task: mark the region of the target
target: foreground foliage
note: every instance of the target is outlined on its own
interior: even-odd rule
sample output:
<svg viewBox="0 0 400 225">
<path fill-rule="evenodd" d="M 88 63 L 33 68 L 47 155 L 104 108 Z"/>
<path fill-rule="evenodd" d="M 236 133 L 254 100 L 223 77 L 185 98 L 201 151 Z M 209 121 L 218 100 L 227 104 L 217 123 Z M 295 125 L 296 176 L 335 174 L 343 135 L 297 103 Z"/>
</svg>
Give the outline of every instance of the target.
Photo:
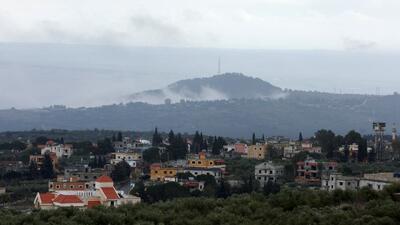
<svg viewBox="0 0 400 225">
<path fill-rule="evenodd" d="M 0 211 L 0 224 L 15 225 L 32 224 L 39 225 L 43 224 L 72 225 L 84 224 L 89 225 L 144 224 L 192 224 L 207 225 L 224 224 L 228 225 L 243 224 L 272 224 L 277 225 L 282 224 L 331 224 L 344 225 L 351 224 L 355 225 L 390 224 L 400 224 L 400 203 L 395 201 L 395 193 L 400 192 L 400 186 L 393 186 L 380 193 L 366 189 L 357 192 L 343 191 L 337 191 L 329 193 L 324 191 L 300 190 L 292 190 L 286 189 L 274 195 L 266 196 L 259 194 L 250 194 L 234 196 L 226 199 L 202 198 L 186 198 L 152 204 L 140 204 L 133 206 L 125 206 L 118 208 L 99 208 L 83 211 L 75 209 L 59 209 L 55 211 L 35 211 L 29 214 L 5 210 Z"/>
</svg>

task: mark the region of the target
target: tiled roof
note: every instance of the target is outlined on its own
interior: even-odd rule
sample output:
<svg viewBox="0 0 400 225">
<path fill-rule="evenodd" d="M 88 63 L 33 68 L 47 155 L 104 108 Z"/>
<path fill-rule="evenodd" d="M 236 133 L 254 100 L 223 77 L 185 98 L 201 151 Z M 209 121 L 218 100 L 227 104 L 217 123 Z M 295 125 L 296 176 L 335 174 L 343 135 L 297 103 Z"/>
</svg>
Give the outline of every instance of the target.
<svg viewBox="0 0 400 225">
<path fill-rule="evenodd" d="M 96 179 L 96 182 L 106 183 L 113 182 L 113 180 L 108 176 L 103 175 L 101 176 L 100 177 Z"/>
<path fill-rule="evenodd" d="M 39 197 L 41 201 L 42 204 L 52 204 L 53 200 L 56 196 L 55 194 L 51 193 L 39 193 Z"/>
<path fill-rule="evenodd" d="M 63 195 L 61 194 L 57 196 L 53 201 L 53 202 L 58 203 L 64 204 L 75 203 L 83 203 L 83 201 L 76 195 Z"/>
<path fill-rule="evenodd" d="M 87 208 L 91 208 L 101 205 L 101 201 L 98 199 L 91 199 L 89 200 L 88 201 Z"/>
<path fill-rule="evenodd" d="M 104 194 L 108 201 L 109 200 L 115 200 L 119 199 L 119 197 L 117 193 L 113 187 L 104 187 L 102 188 L 101 189 L 101 190 Z"/>
</svg>

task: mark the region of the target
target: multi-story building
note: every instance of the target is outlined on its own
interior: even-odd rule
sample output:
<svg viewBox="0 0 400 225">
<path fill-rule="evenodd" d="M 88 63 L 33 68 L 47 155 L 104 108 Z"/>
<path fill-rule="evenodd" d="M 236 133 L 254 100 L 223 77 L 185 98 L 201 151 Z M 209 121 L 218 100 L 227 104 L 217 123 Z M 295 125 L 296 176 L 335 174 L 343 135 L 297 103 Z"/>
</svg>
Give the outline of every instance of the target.
<svg viewBox="0 0 400 225">
<path fill-rule="evenodd" d="M 58 144 L 52 141 L 48 141 L 45 146 L 44 145 L 41 149 L 41 154 L 44 155 L 47 153 L 55 153 L 58 159 L 59 158 L 69 158 L 73 153 L 73 146 L 70 144 Z"/>
<path fill-rule="evenodd" d="M 30 163 L 36 163 L 39 171 L 40 169 L 43 164 L 45 159 L 45 155 L 30 155 Z M 49 155 L 51 162 L 52 160 L 53 167 L 55 167 L 58 163 L 58 159 L 56 153 L 52 152 L 48 152 L 50 153 L 46 153 Z"/>
<path fill-rule="evenodd" d="M 257 145 L 252 145 L 248 147 L 247 158 L 251 159 L 264 160 L 267 154 L 268 148 L 266 144 L 255 144 Z"/>
<path fill-rule="evenodd" d="M 248 151 L 248 147 L 247 144 L 241 143 L 238 143 L 234 144 L 234 151 L 239 154 L 244 155 L 246 155 Z"/>
<path fill-rule="evenodd" d="M 169 167 L 165 167 L 161 164 L 157 163 L 155 163 L 150 166 L 150 180 L 155 181 L 175 181 L 177 173 L 182 170 L 181 168 Z"/>
<path fill-rule="evenodd" d="M 111 154 L 111 158 L 110 163 L 113 165 L 115 165 L 122 161 L 124 161 L 128 163 L 131 167 L 136 168 L 138 165 L 142 160 L 142 153 L 135 151 L 131 151 L 127 152 L 116 152 Z"/>
<path fill-rule="evenodd" d="M 205 152 L 201 152 L 197 155 L 191 155 L 188 160 L 187 163 L 188 167 L 191 167 L 206 168 L 215 166 L 215 160 L 213 159 L 208 159 Z"/>
<path fill-rule="evenodd" d="M 297 154 L 301 152 L 301 148 L 299 144 L 295 142 L 289 142 L 289 144 L 283 148 L 283 156 L 288 159 L 292 158 Z"/>
<path fill-rule="evenodd" d="M 295 181 L 300 184 L 307 185 L 320 185 L 321 181 L 322 175 L 328 175 L 336 172 L 337 163 L 335 162 L 320 162 L 315 160 L 311 158 L 308 158 L 304 161 L 297 162 L 297 171 Z"/>
<path fill-rule="evenodd" d="M 275 164 L 270 161 L 268 162 L 264 162 L 255 166 L 255 179 L 259 181 L 260 182 L 260 186 L 262 187 L 267 183 L 269 182 L 278 183 L 280 182 L 282 177 L 284 174 L 284 166 Z"/>
<path fill-rule="evenodd" d="M 331 174 L 326 176 L 323 176 L 321 180 L 321 187 L 323 190 L 327 190 L 331 191 L 336 190 L 354 190 L 358 189 L 359 185 L 359 178 L 355 177 L 347 176 L 341 176 L 343 175 L 336 173 Z"/>
<path fill-rule="evenodd" d="M 113 142 L 113 146 L 115 150 L 115 151 L 120 152 L 129 151 L 133 150 L 138 147 L 138 143 L 130 138 L 131 137 L 125 137 L 121 140 L 123 141 L 117 141 Z"/>
</svg>

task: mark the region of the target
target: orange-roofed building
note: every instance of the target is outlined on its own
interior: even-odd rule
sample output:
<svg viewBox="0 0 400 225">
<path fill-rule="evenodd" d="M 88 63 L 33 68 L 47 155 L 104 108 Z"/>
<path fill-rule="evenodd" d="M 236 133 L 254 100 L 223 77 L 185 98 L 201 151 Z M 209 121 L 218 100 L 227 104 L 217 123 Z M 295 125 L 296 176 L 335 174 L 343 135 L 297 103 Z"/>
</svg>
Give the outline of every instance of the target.
<svg viewBox="0 0 400 225">
<path fill-rule="evenodd" d="M 90 199 L 87 202 L 87 208 L 94 208 L 94 207 L 102 205 L 100 198 L 96 197 L 94 197 Z"/>
<path fill-rule="evenodd" d="M 34 204 L 35 208 L 48 209 L 52 209 L 53 207 L 53 199 L 56 198 L 56 194 L 52 193 L 37 193 L 37 194 L 34 200 Z"/>
<path fill-rule="evenodd" d="M 79 196 L 75 195 L 64 195 L 60 194 L 54 199 L 53 200 L 53 204 L 56 208 L 63 207 L 76 207 L 81 208 L 85 206 L 84 202 L 81 200 Z"/>
</svg>

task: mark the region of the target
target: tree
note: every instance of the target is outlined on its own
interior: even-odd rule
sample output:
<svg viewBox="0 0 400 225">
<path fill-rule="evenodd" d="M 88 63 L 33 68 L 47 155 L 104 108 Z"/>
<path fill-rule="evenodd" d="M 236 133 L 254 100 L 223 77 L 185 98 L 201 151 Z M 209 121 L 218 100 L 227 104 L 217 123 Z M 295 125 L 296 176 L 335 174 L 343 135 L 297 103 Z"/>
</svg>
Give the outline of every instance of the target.
<svg viewBox="0 0 400 225">
<path fill-rule="evenodd" d="M 299 136 L 298 141 L 301 142 L 303 141 L 303 136 L 301 131 L 299 134 Z"/>
<path fill-rule="evenodd" d="M 112 139 L 106 138 L 103 140 L 98 141 L 98 150 L 97 154 L 101 155 L 105 155 L 109 153 L 111 153 L 115 151 L 111 140 Z"/>
<path fill-rule="evenodd" d="M 255 145 L 256 143 L 256 137 L 255 133 L 253 133 L 252 138 L 252 145 Z"/>
<path fill-rule="evenodd" d="M 111 174 L 113 181 L 118 182 L 125 181 L 130 178 L 129 177 L 131 173 L 131 168 L 129 164 L 123 160 L 123 161 L 120 162 L 116 164 L 114 169 Z"/>
<path fill-rule="evenodd" d="M 161 136 L 158 132 L 158 128 L 156 127 L 153 134 L 152 143 L 153 146 L 158 147 L 161 143 L 162 145 L 162 138 Z"/>
<path fill-rule="evenodd" d="M 268 196 L 268 195 L 273 194 L 275 194 L 279 192 L 280 190 L 280 185 L 274 182 L 269 181 L 264 185 L 263 189 L 263 193 Z"/>
<path fill-rule="evenodd" d="M 218 189 L 216 193 L 216 197 L 219 198 L 226 198 L 230 196 L 231 194 L 230 188 L 231 190 L 229 183 L 228 183 L 223 180 L 222 179 L 219 185 Z"/>
<path fill-rule="evenodd" d="M 322 152 L 324 152 L 325 153 L 327 158 L 333 158 L 334 154 L 335 156 L 335 151 L 337 148 L 335 141 L 335 133 L 330 130 L 328 130 L 322 129 L 324 130 L 320 130 L 315 133 L 315 137 L 318 143 L 321 147 Z"/>
<path fill-rule="evenodd" d="M 45 179 L 51 179 L 55 177 L 54 167 L 50 156 L 49 154 L 45 154 L 44 160 L 40 170 L 41 172 L 42 177 Z"/>
<path fill-rule="evenodd" d="M 117 141 L 121 142 L 123 138 L 122 135 L 122 133 L 120 132 L 118 132 L 117 137 Z"/>
<path fill-rule="evenodd" d="M 32 160 L 31 162 L 30 160 L 29 169 L 31 179 L 35 179 L 39 176 L 37 163 L 36 162 Z"/>
</svg>

